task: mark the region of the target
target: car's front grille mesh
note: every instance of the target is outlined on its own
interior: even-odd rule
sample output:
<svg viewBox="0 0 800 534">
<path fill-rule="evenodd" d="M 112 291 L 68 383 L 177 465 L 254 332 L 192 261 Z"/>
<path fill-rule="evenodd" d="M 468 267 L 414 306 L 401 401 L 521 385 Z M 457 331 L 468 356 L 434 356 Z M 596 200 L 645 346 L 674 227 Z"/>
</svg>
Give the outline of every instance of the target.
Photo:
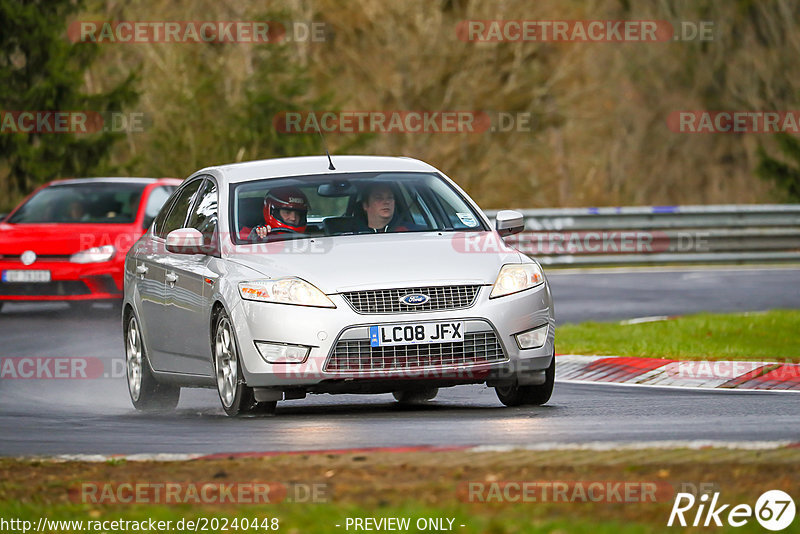
<svg viewBox="0 0 800 534">
<path fill-rule="evenodd" d="M 343 293 L 344 297 L 358 313 L 366 314 L 377 313 L 405 313 L 439 311 L 469 308 L 474 302 L 480 287 L 479 285 L 453 285 L 445 286 L 402 288 L 358 291 Z M 410 305 L 400 302 L 401 298 L 410 294 L 424 294 L 430 299 L 423 304 L 415 305 Z"/>
<path fill-rule="evenodd" d="M 86 295 L 92 293 L 83 281 L 53 281 L 43 283 L 34 283 L 22 282 L 24 283 L 10 282 L 0 283 L 0 296 L 63 296 Z"/>
<path fill-rule="evenodd" d="M 446 368 L 457 366 L 470 366 L 503 361 L 507 358 L 494 332 L 466 333 L 464 342 L 422 344 L 378 347 L 372 347 L 369 340 L 340 340 L 336 345 L 323 370 L 329 372 L 367 372 Z"/>
</svg>

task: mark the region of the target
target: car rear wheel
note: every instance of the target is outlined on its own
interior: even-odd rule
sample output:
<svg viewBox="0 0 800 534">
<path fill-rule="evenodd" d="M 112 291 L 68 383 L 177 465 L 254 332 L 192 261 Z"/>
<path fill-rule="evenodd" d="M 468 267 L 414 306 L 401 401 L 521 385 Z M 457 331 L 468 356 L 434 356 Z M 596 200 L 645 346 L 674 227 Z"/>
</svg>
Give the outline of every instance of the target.
<svg viewBox="0 0 800 534">
<path fill-rule="evenodd" d="M 180 387 L 169 384 L 159 383 L 151 372 L 137 319 L 132 313 L 126 324 L 126 374 L 130 396 L 135 409 L 143 411 L 167 411 L 172 410 L 177 406 L 180 395 Z"/>
<path fill-rule="evenodd" d="M 512 384 L 507 386 L 498 386 L 494 388 L 498 398 L 505 406 L 535 405 L 542 405 L 549 401 L 553 391 L 555 371 L 555 357 L 553 356 L 550 366 L 545 371 L 545 383 L 538 385 L 521 386 L 516 384 Z"/>
<path fill-rule="evenodd" d="M 277 405 L 277 401 L 265 402 L 256 402 L 253 389 L 246 385 L 240 363 L 239 352 L 234 333 L 234 328 L 225 310 L 220 309 L 215 322 L 213 347 L 214 365 L 218 392 L 224 410 L 228 416 L 267 415 L 274 414 Z"/>
<path fill-rule="evenodd" d="M 416 390 L 405 390 L 393 392 L 394 399 L 403 404 L 410 404 L 423 402 L 431 400 L 437 396 L 439 389 L 437 388 L 426 388 L 428 389 Z"/>
</svg>

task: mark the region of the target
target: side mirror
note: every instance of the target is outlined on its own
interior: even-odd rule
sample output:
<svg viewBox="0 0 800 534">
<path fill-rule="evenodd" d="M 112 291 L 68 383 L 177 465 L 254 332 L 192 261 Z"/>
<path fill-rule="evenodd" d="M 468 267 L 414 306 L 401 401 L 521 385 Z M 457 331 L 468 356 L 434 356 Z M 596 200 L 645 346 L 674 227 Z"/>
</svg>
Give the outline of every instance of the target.
<svg viewBox="0 0 800 534">
<path fill-rule="evenodd" d="M 202 233 L 194 228 L 182 228 L 174 230 L 167 235 L 166 242 L 166 250 L 176 254 L 206 254 L 208 247 L 204 246 Z"/>
<path fill-rule="evenodd" d="M 496 216 L 496 228 L 499 234 L 504 237 L 521 232 L 524 228 L 524 216 L 519 212 L 511 210 L 500 210 Z"/>
</svg>

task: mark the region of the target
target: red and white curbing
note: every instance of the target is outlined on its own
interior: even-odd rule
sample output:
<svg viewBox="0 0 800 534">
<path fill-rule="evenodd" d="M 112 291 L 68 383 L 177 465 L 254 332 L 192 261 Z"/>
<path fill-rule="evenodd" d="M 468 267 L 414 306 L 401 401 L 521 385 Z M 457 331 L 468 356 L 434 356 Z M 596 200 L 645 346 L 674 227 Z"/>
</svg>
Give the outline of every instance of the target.
<svg viewBox="0 0 800 534">
<path fill-rule="evenodd" d="M 572 383 L 608 383 L 629 385 L 748 390 L 795 392 L 800 392 L 800 364 L 792 364 L 772 362 L 720 361 L 686 361 L 667 359 L 610 356 L 560 355 L 556 355 L 556 381 Z"/>
</svg>

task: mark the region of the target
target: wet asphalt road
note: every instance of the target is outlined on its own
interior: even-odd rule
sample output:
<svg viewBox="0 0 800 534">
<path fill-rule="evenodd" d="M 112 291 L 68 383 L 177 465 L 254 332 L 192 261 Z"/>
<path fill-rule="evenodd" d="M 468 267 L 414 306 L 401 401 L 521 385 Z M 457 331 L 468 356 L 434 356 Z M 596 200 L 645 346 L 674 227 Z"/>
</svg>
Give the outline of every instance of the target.
<svg viewBox="0 0 800 534">
<path fill-rule="evenodd" d="M 463 386 L 444 390 L 430 405 L 407 407 L 396 405 L 390 396 L 319 395 L 280 404 L 275 418 L 231 420 L 224 416 L 214 390 L 184 390 L 177 412 L 166 415 L 136 414 L 129 402 L 124 377 L 114 377 L 85 380 L 48 380 L 0 379 L 0 455 L 76 453 L 203 453 L 268 450 L 291 450 L 416 445 L 527 445 L 545 442 L 700 440 L 800 440 L 800 394 L 697 391 L 594 385 L 558 384 L 551 403 L 543 407 L 503 408 L 491 390 L 483 386 Z M 800 269 L 724 269 L 551 273 L 558 323 L 712 311 L 753 311 L 778 308 L 800 308 Z M 117 310 L 97 308 L 89 315 L 79 317 L 63 305 L 8 305 L 0 314 L 0 357 L 88 356 L 103 359 L 110 374 L 120 374 L 123 351 Z"/>
</svg>

